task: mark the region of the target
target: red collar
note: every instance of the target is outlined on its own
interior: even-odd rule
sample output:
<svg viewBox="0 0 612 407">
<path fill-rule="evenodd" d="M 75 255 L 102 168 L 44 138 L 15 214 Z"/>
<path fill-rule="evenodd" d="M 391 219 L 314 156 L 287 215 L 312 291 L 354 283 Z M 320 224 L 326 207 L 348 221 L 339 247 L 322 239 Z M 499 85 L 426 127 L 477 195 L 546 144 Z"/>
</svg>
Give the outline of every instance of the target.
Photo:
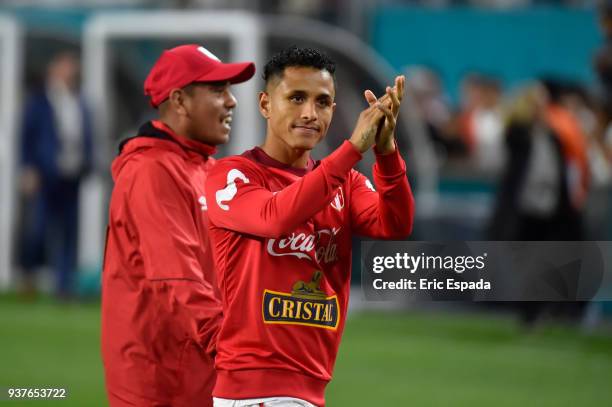
<svg viewBox="0 0 612 407">
<path fill-rule="evenodd" d="M 189 150 L 192 150 L 202 155 L 206 156 L 210 156 L 216 153 L 216 147 L 199 141 L 193 140 L 177 134 L 165 124 L 158 120 L 151 121 L 153 126 L 159 130 L 164 132 L 174 139 L 180 145 Z"/>
<path fill-rule="evenodd" d="M 298 176 L 303 176 L 312 170 L 316 166 L 316 162 L 311 158 L 309 157 L 306 168 L 297 168 L 285 163 L 279 161 L 275 159 L 270 156 L 260 147 L 256 147 L 244 153 L 249 155 L 256 161 L 264 165 L 285 170 L 286 171 Z"/>
</svg>

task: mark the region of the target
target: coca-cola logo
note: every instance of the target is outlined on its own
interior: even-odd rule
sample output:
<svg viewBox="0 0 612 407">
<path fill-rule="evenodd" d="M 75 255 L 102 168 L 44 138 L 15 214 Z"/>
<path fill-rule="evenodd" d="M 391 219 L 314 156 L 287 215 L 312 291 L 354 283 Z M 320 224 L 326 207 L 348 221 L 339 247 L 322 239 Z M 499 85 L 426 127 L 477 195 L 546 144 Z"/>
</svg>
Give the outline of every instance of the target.
<svg viewBox="0 0 612 407">
<path fill-rule="evenodd" d="M 339 232 L 340 228 L 337 229 L 333 228 L 331 230 L 325 229 L 318 231 L 319 242 L 323 243 L 325 240 L 327 244 L 321 244 L 317 246 L 316 250 L 315 255 L 317 262 L 330 263 L 338 260 L 337 251 L 337 245 L 334 241 L 335 235 Z"/>
<path fill-rule="evenodd" d="M 333 228 L 331 229 L 323 229 L 318 231 L 314 234 L 307 234 L 303 232 L 298 233 L 294 232 L 290 236 L 279 239 L 268 239 L 267 250 L 269 254 L 276 257 L 285 256 L 294 256 L 298 258 L 305 259 L 314 260 L 318 262 L 329 263 L 338 260 L 337 251 L 337 245 L 333 240 L 340 230 L 340 228 Z"/>
</svg>

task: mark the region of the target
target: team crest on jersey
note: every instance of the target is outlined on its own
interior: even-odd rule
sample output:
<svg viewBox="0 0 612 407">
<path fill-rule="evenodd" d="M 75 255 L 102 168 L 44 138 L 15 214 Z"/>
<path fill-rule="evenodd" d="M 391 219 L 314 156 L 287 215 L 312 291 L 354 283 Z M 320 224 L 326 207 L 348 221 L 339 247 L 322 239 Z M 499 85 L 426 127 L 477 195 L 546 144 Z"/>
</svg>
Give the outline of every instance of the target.
<svg viewBox="0 0 612 407">
<path fill-rule="evenodd" d="M 299 281 L 293 285 L 291 293 L 287 293 L 264 290 L 262 311 L 264 323 L 273 324 L 286 324 L 303 325 L 334 330 L 338 327 L 340 310 L 337 295 L 329 296 L 319 287 L 323 278 L 322 271 L 315 271 L 310 282 Z"/>
<path fill-rule="evenodd" d="M 340 211 L 344 208 L 344 204 L 345 204 L 343 192 L 342 187 L 339 187 L 338 190 L 331 203 L 331 206 L 338 211 Z"/>
</svg>

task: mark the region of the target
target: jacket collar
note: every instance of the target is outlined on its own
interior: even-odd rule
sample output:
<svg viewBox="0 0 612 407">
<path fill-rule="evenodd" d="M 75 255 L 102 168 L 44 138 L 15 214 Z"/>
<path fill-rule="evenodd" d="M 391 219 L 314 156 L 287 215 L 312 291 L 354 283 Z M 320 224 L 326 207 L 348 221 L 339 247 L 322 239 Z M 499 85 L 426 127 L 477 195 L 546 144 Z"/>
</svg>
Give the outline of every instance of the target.
<svg viewBox="0 0 612 407">
<path fill-rule="evenodd" d="M 160 131 L 165 133 L 169 136 L 176 142 L 185 148 L 199 153 L 205 156 L 210 156 L 216 153 L 216 147 L 199 141 L 193 140 L 177 134 L 165 124 L 158 120 L 154 120 L 150 122 L 154 128 Z"/>
<path fill-rule="evenodd" d="M 143 137 L 170 141 L 177 144 L 182 148 L 186 150 L 192 151 L 206 157 L 213 155 L 216 151 L 216 147 L 207 144 L 199 141 L 189 139 L 181 135 L 176 134 L 172 129 L 162 122 L 158 120 L 152 120 L 154 121 L 147 122 L 140 127 L 136 136 L 123 140 L 119 146 L 119 152 L 120 154 L 127 143 L 132 140 Z"/>
</svg>

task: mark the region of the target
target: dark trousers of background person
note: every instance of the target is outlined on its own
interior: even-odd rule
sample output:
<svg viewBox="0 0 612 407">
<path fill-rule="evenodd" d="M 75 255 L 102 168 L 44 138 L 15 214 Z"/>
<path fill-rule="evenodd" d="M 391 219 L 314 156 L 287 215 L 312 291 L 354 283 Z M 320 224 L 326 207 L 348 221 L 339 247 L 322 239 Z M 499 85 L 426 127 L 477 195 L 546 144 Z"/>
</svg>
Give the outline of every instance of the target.
<svg viewBox="0 0 612 407">
<path fill-rule="evenodd" d="M 48 182 L 44 182 L 40 191 L 34 196 L 24 201 L 21 228 L 21 237 L 20 262 L 25 274 L 25 281 L 33 281 L 35 270 L 44 264 L 49 264 L 53 271 L 55 279 L 55 292 L 60 297 L 70 297 L 74 291 L 74 281 L 76 273 L 78 221 L 78 205 L 79 183 L 78 179 L 63 178 Z"/>
<path fill-rule="evenodd" d="M 583 233 L 582 218 L 581 214 L 567 209 L 564 213 L 555 217 L 546 219 L 523 215 L 518 218 L 518 240 L 523 241 L 579 241 L 583 240 Z M 546 302 L 534 301 L 519 302 L 519 316 L 522 324 L 526 327 L 531 327 L 536 323 L 538 318 L 546 311 L 555 316 L 575 320 L 581 317 L 588 302 L 585 301 Z"/>
</svg>

